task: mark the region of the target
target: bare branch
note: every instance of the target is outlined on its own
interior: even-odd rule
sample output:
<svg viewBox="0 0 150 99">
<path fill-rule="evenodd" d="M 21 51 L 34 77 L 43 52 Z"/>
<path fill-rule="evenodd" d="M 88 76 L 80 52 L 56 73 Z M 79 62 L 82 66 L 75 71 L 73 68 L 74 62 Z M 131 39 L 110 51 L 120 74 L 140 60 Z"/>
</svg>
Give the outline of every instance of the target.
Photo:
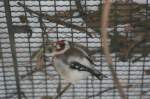
<svg viewBox="0 0 150 99">
<path fill-rule="evenodd" d="M 86 30 L 88 29 L 75 25 L 74 24 L 63 21 L 56 17 L 48 15 L 49 14 L 44 13 L 40 13 L 36 11 L 34 11 L 30 9 L 26 6 L 19 2 L 18 1 L 18 5 L 22 6 L 22 7 L 28 11 L 29 13 L 33 13 L 39 16 L 44 19 L 49 21 L 55 23 L 66 26 L 66 27 L 78 30 L 82 32 L 88 33 L 86 34 L 91 37 L 92 37 L 91 33 Z"/>
<path fill-rule="evenodd" d="M 113 68 L 112 58 L 109 51 L 109 46 L 107 42 L 108 41 L 108 37 L 107 30 L 109 18 L 109 14 L 111 6 L 111 0 L 105 0 L 104 5 L 102 16 L 101 23 L 100 21 L 101 25 L 100 24 L 101 28 L 102 36 L 102 41 L 103 45 L 102 43 L 103 47 L 105 56 L 108 63 L 109 68 L 111 72 L 113 79 L 113 81 L 118 90 L 119 93 L 122 99 L 127 99 L 127 98 L 124 92 L 121 84 L 118 78 L 117 79 L 117 75 Z"/>
</svg>

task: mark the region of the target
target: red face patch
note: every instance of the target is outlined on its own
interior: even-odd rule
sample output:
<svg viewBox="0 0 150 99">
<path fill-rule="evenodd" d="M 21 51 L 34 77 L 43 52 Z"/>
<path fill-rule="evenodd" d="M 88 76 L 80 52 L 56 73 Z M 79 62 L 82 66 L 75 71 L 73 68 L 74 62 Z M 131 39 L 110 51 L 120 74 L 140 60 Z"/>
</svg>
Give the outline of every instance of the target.
<svg viewBox="0 0 150 99">
<path fill-rule="evenodd" d="M 65 47 L 65 41 L 64 40 L 60 40 L 56 42 L 56 45 L 57 49 L 55 50 L 59 51 L 64 49 Z M 60 47 L 57 47 L 58 46 Z"/>
<path fill-rule="evenodd" d="M 64 40 L 60 40 L 56 42 L 56 44 L 61 45 L 65 45 L 65 44 Z"/>
</svg>

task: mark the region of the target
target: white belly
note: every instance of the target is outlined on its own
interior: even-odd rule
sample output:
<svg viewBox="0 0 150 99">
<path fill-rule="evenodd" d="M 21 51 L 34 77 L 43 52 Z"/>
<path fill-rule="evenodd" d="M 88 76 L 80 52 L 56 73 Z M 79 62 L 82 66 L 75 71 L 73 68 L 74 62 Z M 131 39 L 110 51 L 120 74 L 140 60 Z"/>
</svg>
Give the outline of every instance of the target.
<svg viewBox="0 0 150 99">
<path fill-rule="evenodd" d="M 56 70 L 63 78 L 64 79 L 69 82 L 71 83 L 75 83 L 80 80 L 83 79 L 87 78 L 90 74 L 90 73 L 84 71 L 80 71 L 72 69 L 69 68 L 69 66 L 65 66 L 62 61 L 58 60 L 55 60 L 54 58 L 54 63 Z"/>
<path fill-rule="evenodd" d="M 64 79 L 68 81 L 68 82 L 75 83 L 83 79 L 87 78 L 90 74 L 87 72 L 82 72 L 84 71 L 80 72 L 82 71 L 72 70 L 68 75 L 68 76 L 62 74 Z"/>
</svg>

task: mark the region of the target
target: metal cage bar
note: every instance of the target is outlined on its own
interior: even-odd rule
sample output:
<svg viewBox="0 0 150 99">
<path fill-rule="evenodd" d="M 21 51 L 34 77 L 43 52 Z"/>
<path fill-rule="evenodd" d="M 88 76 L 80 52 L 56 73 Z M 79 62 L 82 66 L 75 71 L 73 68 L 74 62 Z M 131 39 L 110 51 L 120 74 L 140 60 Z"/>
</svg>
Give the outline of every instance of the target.
<svg viewBox="0 0 150 99">
<path fill-rule="evenodd" d="M 73 85 L 58 99 L 79 99 L 77 98 L 86 99 L 120 99 L 117 88 L 113 84 L 112 78 L 102 51 L 102 47 L 103 47 L 100 33 L 100 21 L 104 0 L 76 0 L 53 0 L 4 0 L 0 2 L 0 72 L 0 99 L 52 99 L 59 94 L 68 83 L 57 73 L 52 65 L 52 57 L 50 53 L 47 53 L 52 49 L 48 48 L 50 42 L 63 39 L 71 42 L 80 44 L 92 50 L 98 48 L 98 51 L 92 58 L 95 64 L 95 68 L 108 76 L 108 78 L 99 81 L 94 76 L 90 76 L 86 79 L 79 81 L 79 83 Z M 108 31 L 110 40 L 110 49 L 112 53 L 114 67 L 120 81 L 122 82 L 125 93 L 128 97 L 128 99 L 149 99 L 150 95 L 150 84 L 149 86 L 150 78 L 150 57 L 149 53 L 150 37 L 149 27 L 150 19 L 149 15 L 150 11 L 149 0 L 142 1 L 138 0 L 113 0 L 110 14 L 110 18 Z M 39 52 L 43 54 L 36 54 Z M 90 37 L 94 35 L 94 38 Z"/>
</svg>

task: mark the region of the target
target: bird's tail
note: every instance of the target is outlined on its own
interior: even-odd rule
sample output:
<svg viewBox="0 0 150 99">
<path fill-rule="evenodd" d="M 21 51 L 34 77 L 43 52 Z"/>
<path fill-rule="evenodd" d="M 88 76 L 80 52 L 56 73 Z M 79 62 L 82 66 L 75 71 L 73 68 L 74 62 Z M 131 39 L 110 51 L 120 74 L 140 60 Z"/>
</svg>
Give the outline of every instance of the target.
<svg viewBox="0 0 150 99">
<path fill-rule="evenodd" d="M 91 72 L 90 73 L 98 79 L 101 80 L 104 78 L 107 78 L 107 76 L 96 70 L 95 70 Z"/>
</svg>

